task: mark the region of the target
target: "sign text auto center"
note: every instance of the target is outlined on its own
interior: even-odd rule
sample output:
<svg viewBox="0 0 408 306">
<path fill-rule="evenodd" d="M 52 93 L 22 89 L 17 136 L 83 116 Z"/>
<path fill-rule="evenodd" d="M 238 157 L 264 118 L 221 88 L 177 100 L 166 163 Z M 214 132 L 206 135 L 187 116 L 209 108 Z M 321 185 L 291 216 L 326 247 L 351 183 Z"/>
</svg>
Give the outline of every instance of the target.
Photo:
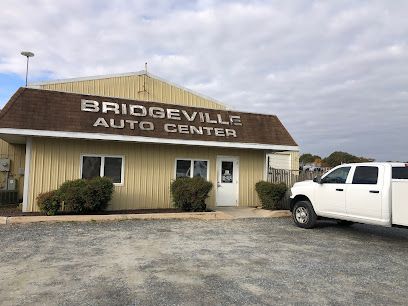
<svg viewBox="0 0 408 306">
<path fill-rule="evenodd" d="M 237 126 L 242 126 L 241 117 L 238 115 L 223 115 L 219 112 L 214 116 L 207 112 L 193 111 L 175 108 L 166 108 L 154 106 L 148 107 L 141 105 L 110 102 L 81 99 L 81 111 L 105 114 L 124 115 L 129 115 L 142 120 L 117 119 L 101 117 L 97 118 L 93 125 L 95 127 L 101 127 L 119 129 L 128 129 L 133 130 L 138 129 L 146 131 L 153 131 L 158 128 L 162 129 L 168 133 L 191 134 L 216 136 L 221 137 L 237 137 L 236 130 L 230 127 Z M 161 127 L 158 127 L 151 121 L 144 118 L 161 119 L 167 120 Z M 176 122 L 181 120 L 193 123 L 197 123 L 200 125 L 188 124 L 177 124 Z"/>
</svg>

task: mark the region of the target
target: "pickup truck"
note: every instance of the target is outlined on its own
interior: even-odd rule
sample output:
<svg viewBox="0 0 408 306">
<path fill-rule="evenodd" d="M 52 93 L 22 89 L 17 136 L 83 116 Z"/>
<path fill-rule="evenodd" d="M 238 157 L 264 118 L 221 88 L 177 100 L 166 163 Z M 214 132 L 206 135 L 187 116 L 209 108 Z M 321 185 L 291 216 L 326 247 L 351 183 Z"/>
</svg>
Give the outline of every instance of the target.
<svg viewBox="0 0 408 306">
<path fill-rule="evenodd" d="M 295 224 L 303 228 L 314 228 L 318 219 L 335 219 L 341 224 L 350 224 L 354 222 L 379 225 L 388 227 L 395 226 L 408 227 L 408 164 L 400 163 L 355 163 L 353 164 L 343 164 L 334 168 L 325 174 L 321 178 L 317 177 L 313 180 L 295 183 L 291 190 L 290 208 Z"/>
</svg>

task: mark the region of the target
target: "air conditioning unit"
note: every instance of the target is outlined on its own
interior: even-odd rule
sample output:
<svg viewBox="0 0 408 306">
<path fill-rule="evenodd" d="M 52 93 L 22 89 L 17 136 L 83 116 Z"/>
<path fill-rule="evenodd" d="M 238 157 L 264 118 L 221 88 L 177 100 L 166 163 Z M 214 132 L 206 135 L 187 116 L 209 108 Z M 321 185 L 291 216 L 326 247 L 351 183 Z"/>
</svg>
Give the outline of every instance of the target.
<svg viewBox="0 0 408 306">
<path fill-rule="evenodd" d="M 0 172 L 9 172 L 10 170 L 10 159 L 0 159 Z"/>
</svg>

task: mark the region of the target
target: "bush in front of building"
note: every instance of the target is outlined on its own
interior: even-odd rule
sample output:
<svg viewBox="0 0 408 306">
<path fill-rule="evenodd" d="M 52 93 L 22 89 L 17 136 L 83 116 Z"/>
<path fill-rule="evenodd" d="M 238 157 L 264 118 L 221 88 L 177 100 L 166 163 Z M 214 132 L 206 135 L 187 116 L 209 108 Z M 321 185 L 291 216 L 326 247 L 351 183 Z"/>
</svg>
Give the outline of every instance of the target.
<svg viewBox="0 0 408 306">
<path fill-rule="evenodd" d="M 66 181 L 59 187 L 58 191 L 60 198 L 63 202 L 64 206 L 64 211 L 72 212 L 77 213 L 82 213 L 86 212 L 85 205 L 85 190 L 87 185 L 87 181 L 83 179 L 78 179 L 76 180 Z"/>
<path fill-rule="evenodd" d="M 262 208 L 267 209 L 275 210 L 281 208 L 279 203 L 283 198 L 287 191 L 287 187 L 285 183 L 280 183 L 276 184 L 264 181 L 260 181 L 256 183 L 255 188 L 256 190 L 262 205 Z"/>
<path fill-rule="evenodd" d="M 61 200 L 59 196 L 59 194 L 57 190 L 53 190 L 53 191 L 42 193 L 37 196 L 37 201 L 40 211 L 44 213 L 49 216 L 55 215 L 60 210 L 61 206 Z"/>
<path fill-rule="evenodd" d="M 87 186 L 85 194 L 85 207 L 91 211 L 101 211 L 106 209 L 112 197 L 114 189 L 114 185 L 111 179 L 106 177 L 96 177 L 92 179 L 87 181 Z"/>
<path fill-rule="evenodd" d="M 173 200 L 175 207 L 184 210 L 182 211 L 199 212 L 206 211 L 206 204 L 205 202 L 208 197 L 213 185 L 211 182 L 209 182 L 203 178 L 199 177 L 187 178 L 189 177 L 181 177 L 183 178 L 178 178 L 171 183 L 171 192 Z"/>
<path fill-rule="evenodd" d="M 110 179 L 105 177 L 96 177 L 90 180 L 80 179 L 66 182 L 62 184 L 58 190 L 59 196 L 64 203 L 64 209 L 67 211 L 80 214 L 81 213 L 87 213 L 105 210 L 110 200 L 111 200 L 114 189 L 114 185 Z"/>
</svg>

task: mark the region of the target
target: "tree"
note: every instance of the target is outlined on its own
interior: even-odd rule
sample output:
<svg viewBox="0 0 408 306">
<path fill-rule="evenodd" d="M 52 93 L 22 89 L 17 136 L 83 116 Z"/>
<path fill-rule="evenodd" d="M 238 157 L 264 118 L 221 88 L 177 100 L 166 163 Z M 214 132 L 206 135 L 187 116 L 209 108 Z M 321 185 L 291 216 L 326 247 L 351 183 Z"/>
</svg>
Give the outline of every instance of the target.
<svg viewBox="0 0 408 306">
<path fill-rule="evenodd" d="M 299 162 L 302 164 L 314 163 L 317 160 L 321 160 L 321 157 L 317 155 L 313 155 L 309 153 L 304 153 L 306 154 L 302 154 L 299 159 Z"/>
<path fill-rule="evenodd" d="M 327 165 L 324 160 L 320 158 L 316 158 L 313 162 L 313 164 L 315 164 L 317 166 L 326 167 Z"/>
<path fill-rule="evenodd" d="M 350 163 L 367 162 L 371 162 L 375 160 L 371 158 L 362 157 L 358 157 L 346 152 L 337 151 L 332 153 L 329 156 L 324 159 L 324 161 L 328 166 L 333 167 L 345 163 Z"/>
</svg>

